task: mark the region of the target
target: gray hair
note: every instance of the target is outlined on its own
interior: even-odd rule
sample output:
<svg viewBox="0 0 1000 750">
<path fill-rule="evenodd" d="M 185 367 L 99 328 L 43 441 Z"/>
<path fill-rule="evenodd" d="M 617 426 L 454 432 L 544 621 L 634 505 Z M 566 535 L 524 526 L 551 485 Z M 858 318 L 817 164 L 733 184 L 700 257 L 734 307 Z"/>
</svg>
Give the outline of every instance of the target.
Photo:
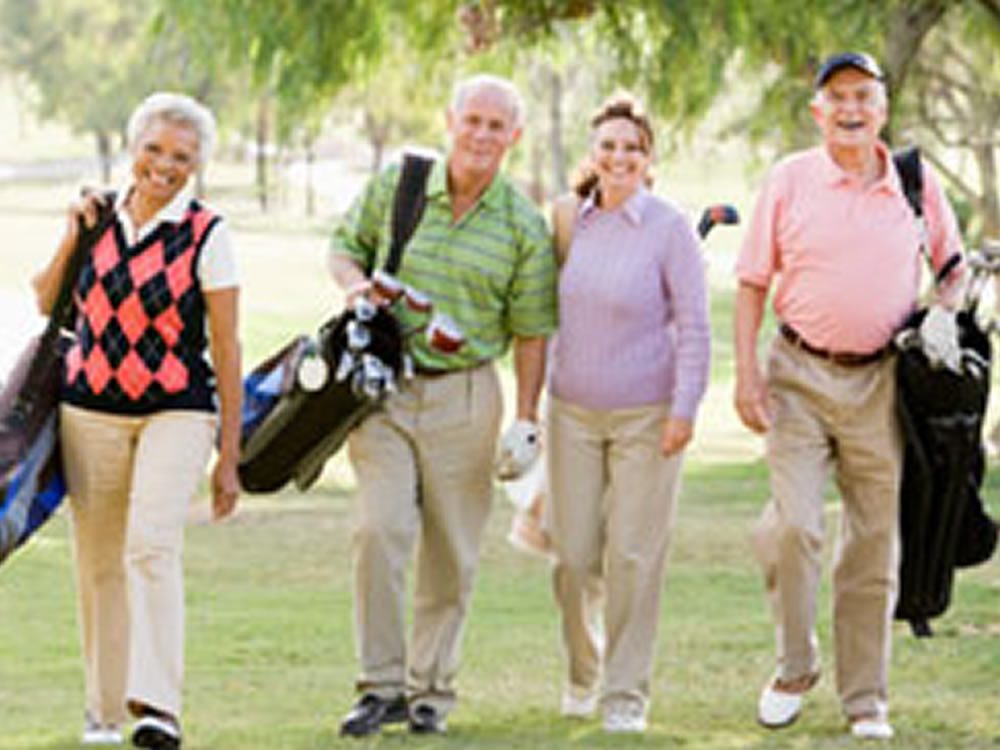
<svg viewBox="0 0 1000 750">
<path fill-rule="evenodd" d="M 491 74 L 476 74 L 458 81 L 454 86 L 451 104 L 451 110 L 454 114 L 460 111 L 467 97 L 474 92 L 484 89 L 491 89 L 502 94 L 507 101 L 515 128 L 521 128 L 524 109 L 522 97 L 512 82 L 507 79 Z"/>
<path fill-rule="evenodd" d="M 161 120 L 189 127 L 195 131 L 198 137 L 198 165 L 202 166 L 210 159 L 216 142 L 216 121 L 210 110 L 206 107 L 187 95 L 171 92 L 155 92 L 142 101 L 130 116 L 127 127 L 128 146 L 133 147 L 154 121 Z"/>
</svg>

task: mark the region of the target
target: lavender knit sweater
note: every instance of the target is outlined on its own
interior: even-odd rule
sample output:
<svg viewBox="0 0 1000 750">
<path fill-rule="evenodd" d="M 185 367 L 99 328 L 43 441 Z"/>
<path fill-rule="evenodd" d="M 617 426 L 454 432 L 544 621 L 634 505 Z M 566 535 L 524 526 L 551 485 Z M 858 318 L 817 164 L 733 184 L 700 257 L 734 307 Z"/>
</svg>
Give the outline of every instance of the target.
<svg viewBox="0 0 1000 750">
<path fill-rule="evenodd" d="M 710 337 L 704 266 L 697 239 L 687 219 L 677 208 L 642 189 L 617 209 L 606 211 L 585 200 L 575 222 L 572 245 L 559 279 L 559 329 L 552 344 L 549 389 L 555 397 L 591 409 L 615 409 L 670 402 L 672 416 L 693 420 L 709 379 Z"/>
</svg>

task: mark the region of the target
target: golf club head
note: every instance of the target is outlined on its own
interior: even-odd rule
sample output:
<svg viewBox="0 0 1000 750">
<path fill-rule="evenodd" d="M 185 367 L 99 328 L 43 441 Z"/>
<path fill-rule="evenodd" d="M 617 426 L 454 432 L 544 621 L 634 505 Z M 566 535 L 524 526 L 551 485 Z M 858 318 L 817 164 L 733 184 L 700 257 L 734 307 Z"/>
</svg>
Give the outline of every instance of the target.
<svg viewBox="0 0 1000 750">
<path fill-rule="evenodd" d="M 347 346 L 349 350 L 355 352 L 360 351 L 368 347 L 371 342 L 371 333 L 368 327 L 356 320 L 350 320 L 346 328 Z"/>
<path fill-rule="evenodd" d="M 714 204 L 705 208 L 698 223 L 697 230 L 699 237 L 704 239 L 715 226 L 719 224 L 734 225 L 738 224 L 740 220 L 739 215 L 735 207 L 729 204 Z"/>
<path fill-rule="evenodd" d="M 422 292 L 407 285 L 403 287 L 402 292 L 406 306 L 415 313 L 426 314 L 430 313 L 432 307 L 432 303 L 429 297 Z"/>
<path fill-rule="evenodd" d="M 394 303 L 404 292 L 405 287 L 402 282 L 386 271 L 382 269 L 378 269 L 371 275 L 372 288 L 378 296 L 390 304 Z"/>
<path fill-rule="evenodd" d="M 465 342 L 464 334 L 455 322 L 447 314 L 434 314 L 426 330 L 426 339 L 431 348 L 442 353 L 451 354 L 459 351 Z"/>
<path fill-rule="evenodd" d="M 353 311 L 358 321 L 367 322 L 372 320 L 375 316 L 377 311 L 376 306 L 372 301 L 362 296 L 358 296 L 353 303 Z"/>
<path fill-rule="evenodd" d="M 314 354 L 303 358 L 298 367 L 296 374 L 297 381 L 301 389 L 307 392 L 317 392 L 325 386 L 329 378 L 329 367 L 321 357 Z"/>
</svg>

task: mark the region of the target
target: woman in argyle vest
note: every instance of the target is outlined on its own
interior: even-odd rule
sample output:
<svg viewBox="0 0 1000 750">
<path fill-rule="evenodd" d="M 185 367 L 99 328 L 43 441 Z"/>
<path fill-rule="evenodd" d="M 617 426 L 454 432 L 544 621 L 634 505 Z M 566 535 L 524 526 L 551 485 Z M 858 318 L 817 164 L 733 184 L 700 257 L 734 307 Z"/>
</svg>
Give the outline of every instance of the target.
<svg viewBox="0 0 1000 750">
<path fill-rule="evenodd" d="M 41 310 L 50 310 L 64 271 L 77 246 L 79 222 L 103 227 L 94 246 L 80 249 L 87 254 L 75 286 L 75 341 L 65 357 L 66 377 L 60 416 L 60 434 L 71 504 L 86 692 L 85 744 L 121 744 L 125 719 L 133 718 L 132 742 L 138 747 L 172 750 L 181 746 L 180 716 L 183 667 L 184 611 L 181 555 L 185 514 L 201 478 L 218 431 L 218 455 L 211 481 L 215 518 L 223 518 L 235 508 L 238 492 L 237 467 L 240 415 L 240 360 L 237 326 L 238 281 L 227 227 L 221 218 L 190 195 L 189 179 L 208 158 L 215 136 L 214 117 L 200 103 L 180 94 L 156 93 L 144 100 L 130 118 L 128 130 L 132 161 L 129 184 L 115 196 L 90 196 L 70 206 L 66 232 L 51 262 L 34 280 Z"/>
</svg>

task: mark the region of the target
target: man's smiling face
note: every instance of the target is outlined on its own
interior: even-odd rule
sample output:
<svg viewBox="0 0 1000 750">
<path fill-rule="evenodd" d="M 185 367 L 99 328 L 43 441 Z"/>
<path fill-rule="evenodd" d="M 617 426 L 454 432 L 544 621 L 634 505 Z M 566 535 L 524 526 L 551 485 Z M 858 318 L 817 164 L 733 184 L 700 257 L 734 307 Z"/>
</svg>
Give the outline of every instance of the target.
<svg viewBox="0 0 1000 750">
<path fill-rule="evenodd" d="M 854 68 L 846 68 L 833 74 L 812 100 L 811 110 L 827 146 L 831 148 L 869 148 L 874 145 L 887 118 L 887 105 L 885 89 L 881 82 Z"/>
</svg>

